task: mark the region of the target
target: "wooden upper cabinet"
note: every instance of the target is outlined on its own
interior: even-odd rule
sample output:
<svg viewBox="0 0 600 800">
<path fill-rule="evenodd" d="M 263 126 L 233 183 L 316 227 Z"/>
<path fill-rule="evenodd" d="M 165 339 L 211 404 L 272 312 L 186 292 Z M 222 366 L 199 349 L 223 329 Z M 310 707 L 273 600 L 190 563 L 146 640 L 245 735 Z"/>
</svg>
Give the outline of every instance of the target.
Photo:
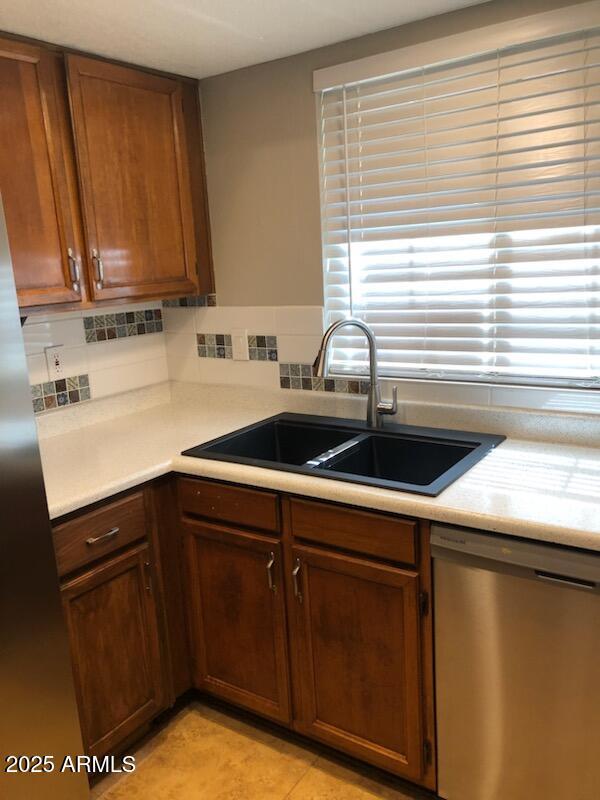
<svg viewBox="0 0 600 800">
<path fill-rule="evenodd" d="M 423 709 L 418 591 L 419 579 L 416 573 L 362 559 L 296 545 L 293 549 L 294 589 L 290 594 L 290 614 L 295 630 L 296 729 L 376 765 L 413 780 L 421 780 L 424 766 Z"/>
<path fill-rule="evenodd" d="M 79 301 L 81 284 L 77 277 L 80 255 L 80 240 L 73 208 L 77 201 L 73 196 L 74 187 L 70 185 L 65 152 L 68 148 L 67 114 L 59 57 L 43 48 L 12 40 L 0 39 L 0 193 L 2 197 L 20 306 L 30 306 Z"/>
<path fill-rule="evenodd" d="M 66 55 L 67 71 L 83 208 L 84 223 L 93 274 L 89 278 L 94 299 L 130 298 L 191 293 L 197 291 L 196 266 L 197 261 L 191 187 L 183 104 L 183 87 L 180 81 L 86 57 Z"/>
</svg>

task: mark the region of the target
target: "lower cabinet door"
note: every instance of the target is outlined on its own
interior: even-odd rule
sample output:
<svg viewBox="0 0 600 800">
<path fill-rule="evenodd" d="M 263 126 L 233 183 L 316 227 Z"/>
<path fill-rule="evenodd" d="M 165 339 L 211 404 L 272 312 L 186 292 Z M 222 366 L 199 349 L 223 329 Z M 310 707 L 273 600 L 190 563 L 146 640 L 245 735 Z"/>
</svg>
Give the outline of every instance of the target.
<svg viewBox="0 0 600 800">
<path fill-rule="evenodd" d="M 306 735 L 317 738 L 354 756 L 413 780 L 420 780 L 423 768 L 423 714 L 420 673 L 418 574 L 352 557 L 297 545 L 293 550 L 293 590 L 290 594 L 290 616 L 294 621 L 297 706 L 295 714 L 295 728 Z"/>
<path fill-rule="evenodd" d="M 282 583 L 281 546 L 276 538 L 243 532 L 208 523 L 186 523 L 187 560 L 189 572 L 190 615 L 195 687 L 275 720 L 286 722 L 290 720 L 290 708 L 284 594 Z"/>
<path fill-rule="evenodd" d="M 157 612 L 153 591 L 148 544 L 142 544 L 104 562 L 62 586 L 62 601 L 69 631 L 75 681 L 83 736 L 87 751 L 92 755 L 104 755 L 161 711 L 164 687 L 157 619 Z"/>
</svg>

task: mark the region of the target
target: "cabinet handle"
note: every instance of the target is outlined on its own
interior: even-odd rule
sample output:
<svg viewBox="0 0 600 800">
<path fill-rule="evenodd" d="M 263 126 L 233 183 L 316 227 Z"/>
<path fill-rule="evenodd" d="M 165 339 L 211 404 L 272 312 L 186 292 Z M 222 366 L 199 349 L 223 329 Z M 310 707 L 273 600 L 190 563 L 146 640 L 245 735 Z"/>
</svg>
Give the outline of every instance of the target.
<svg viewBox="0 0 600 800">
<path fill-rule="evenodd" d="M 146 580 L 146 584 L 145 587 L 148 592 L 151 593 L 153 588 L 152 582 L 151 563 L 147 560 L 144 564 L 144 568 Z"/>
<path fill-rule="evenodd" d="M 91 537 L 86 540 L 86 545 L 91 546 L 97 543 L 113 537 L 119 533 L 120 529 L 119 527 L 114 527 L 107 532 L 97 537 Z"/>
<path fill-rule="evenodd" d="M 79 265 L 72 248 L 67 249 L 69 268 L 73 291 L 80 293 L 80 276 Z"/>
<path fill-rule="evenodd" d="M 266 567 L 268 580 L 268 585 L 270 590 L 274 592 L 276 591 L 276 586 L 274 582 L 273 570 L 275 563 L 275 557 L 273 552 L 270 552 L 269 556 L 269 560 Z"/>
<path fill-rule="evenodd" d="M 96 272 L 96 279 L 97 277 L 96 285 L 99 290 L 103 288 L 104 278 L 104 271 L 103 262 L 98 250 L 94 248 L 92 251 L 92 260 L 94 264 Z"/>
<path fill-rule="evenodd" d="M 301 568 L 301 564 L 300 559 L 296 559 L 295 565 L 292 571 L 294 594 L 299 603 L 302 603 L 303 598 L 299 583 L 299 576 Z"/>
</svg>

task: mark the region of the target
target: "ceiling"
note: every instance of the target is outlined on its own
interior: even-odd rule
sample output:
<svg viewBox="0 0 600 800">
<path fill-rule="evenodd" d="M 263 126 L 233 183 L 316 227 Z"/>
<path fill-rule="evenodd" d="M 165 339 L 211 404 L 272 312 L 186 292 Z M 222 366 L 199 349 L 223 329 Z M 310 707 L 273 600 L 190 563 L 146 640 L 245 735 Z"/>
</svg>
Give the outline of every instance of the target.
<svg viewBox="0 0 600 800">
<path fill-rule="evenodd" d="M 0 0 L 0 30 L 19 34 L 137 64 L 199 78 L 282 57 L 478 3 L 483 0 L 317 0 Z"/>
</svg>

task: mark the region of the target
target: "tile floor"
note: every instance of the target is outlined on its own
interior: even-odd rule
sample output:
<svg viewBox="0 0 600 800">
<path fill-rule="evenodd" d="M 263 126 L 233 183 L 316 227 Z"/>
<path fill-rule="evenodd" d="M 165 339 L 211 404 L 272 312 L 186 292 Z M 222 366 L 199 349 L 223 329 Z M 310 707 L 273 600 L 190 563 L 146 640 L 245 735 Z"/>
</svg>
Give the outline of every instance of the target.
<svg viewBox="0 0 600 800">
<path fill-rule="evenodd" d="M 423 794 L 406 794 L 394 785 L 393 778 L 384 783 L 365 772 L 360 772 L 242 720 L 194 701 L 175 715 L 165 727 L 145 742 L 135 751 L 137 766 L 135 773 L 121 776 L 110 776 L 97 783 L 92 792 L 93 800 L 282 800 L 370 800 L 375 797 L 384 800 L 414 800 Z"/>
</svg>

